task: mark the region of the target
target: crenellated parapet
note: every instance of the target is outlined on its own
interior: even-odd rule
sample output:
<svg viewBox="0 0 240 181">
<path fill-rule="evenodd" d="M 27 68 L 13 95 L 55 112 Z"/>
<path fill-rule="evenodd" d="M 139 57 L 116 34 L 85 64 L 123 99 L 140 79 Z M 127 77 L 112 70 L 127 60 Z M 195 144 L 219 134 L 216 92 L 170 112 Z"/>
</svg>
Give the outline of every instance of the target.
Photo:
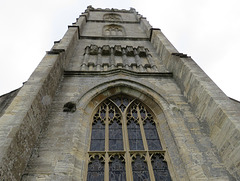
<svg viewBox="0 0 240 181">
<path fill-rule="evenodd" d="M 85 11 L 85 12 L 94 11 L 98 11 L 113 12 L 119 12 L 130 13 L 135 12 L 135 9 L 134 8 L 130 8 L 130 10 L 123 9 L 109 8 L 103 8 L 105 9 L 101 8 L 94 8 L 94 7 L 90 5 L 91 6 L 88 6 L 86 10 Z"/>
<path fill-rule="evenodd" d="M 119 68 L 124 69 L 126 69 L 139 72 L 154 72 L 158 71 L 157 66 L 156 66 L 148 49 L 142 46 L 135 47 L 131 46 L 122 47 L 121 45 L 110 46 L 108 45 L 99 46 L 95 45 L 91 45 L 86 47 L 84 52 L 83 59 L 81 66 L 81 70 L 84 71 L 105 71 Z"/>
</svg>

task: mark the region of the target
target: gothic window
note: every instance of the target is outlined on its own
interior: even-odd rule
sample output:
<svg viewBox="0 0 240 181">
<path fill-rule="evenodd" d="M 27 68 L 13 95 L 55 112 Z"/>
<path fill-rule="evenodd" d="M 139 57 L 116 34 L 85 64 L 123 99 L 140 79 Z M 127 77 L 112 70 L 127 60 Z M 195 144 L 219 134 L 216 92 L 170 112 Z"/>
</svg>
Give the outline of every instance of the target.
<svg viewBox="0 0 240 181">
<path fill-rule="evenodd" d="M 109 180 L 118 181 L 125 181 L 126 179 L 126 174 L 125 167 L 124 156 L 120 154 L 118 155 L 111 155 L 109 165 Z"/>
<path fill-rule="evenodd" d="M 109 105 L 109 150 L 123 150 L 123 141 L 122 130 L 121 119 L 120 115 L 114 106 Z"/>
<path fill-rule="evenodd" d="M 155 121 L 151 112 L 146 106 L 136 99 L 134 99 L 124 95 L 118 95 L 104 101 L 97 109 L 93 116 L 90 148 L 88 154 L 88 168 L 87 179 L 88 181 L 97 180 L 109 180 L 118 181 L 133 180 L 144 181 L 159 180 L 170 181 L 171 179 L 166 162 L 164 159 L 165 152 L 162 148 L 157 130 Z"/>
<path fill-rule="evenodd" d="M 137 105 L 135 104 L 133 104 L 129 110 L 127 116 L 127 128 L 128 132 L 129 144 L 130 150 L 142 150 L 144 149 L 142 139 L 140 127 L 139 120 L 137 113 Z"/>
<path fill-rule="evenodd" d="M 111 24 L 112 25 L 107 25 L 103 27 L 103 35 L 106 36 L 121 36 L 125 35 L 125 32 L 123 27 L 119 25 Z"/>
<path fill-rule="evenodd" d="M 152 157 L 152 163 L 155 179 L 157 181 L 171 181 L 170 175 L 168 170 L 166 162 L 164 160 L 164 155 L 157 153 L 151 155 Z"/>
<path fill-rule="evenodd" d="M 96 180 L 101 181 L 101 180 L 104 181 L 104 164 L 103 157 L 100 155 L 96 155 L 95 157 L 95 154 L 92 158 L 91 156 L 90 159 L 88 166 L 88 169 L 87 180 L 90 181 Z"/>
<path fill-rule="evenodd" d="M 133 179 L 136 180 L 146 181 L 150 180 L 150 178 L 148 170 L 147 163 L 143 160 L 145 160 L 145 156 L 143 155 L 141 155 L 137 154 L 137 155 L 133 157 L 132 168 L 133 175 Z"/>
<path fill-rule="evenodd" d="M 122 21 L 122 19 L 120 15 L 119 14 L 111 13 L 110 14 L 106 14 L 103 16 L 103 20 L 110 21 Z"/>
<path fill-rule="evenodd" d="M 102 105 L 99 109 L 97 113 L 95 115 L 93 119 L 92 128 L 92 135 L 90 149 L 92 151 L 104 151 L 105 147 L 105 127 L 106 113 L 106 105 Z"/>
</svg>

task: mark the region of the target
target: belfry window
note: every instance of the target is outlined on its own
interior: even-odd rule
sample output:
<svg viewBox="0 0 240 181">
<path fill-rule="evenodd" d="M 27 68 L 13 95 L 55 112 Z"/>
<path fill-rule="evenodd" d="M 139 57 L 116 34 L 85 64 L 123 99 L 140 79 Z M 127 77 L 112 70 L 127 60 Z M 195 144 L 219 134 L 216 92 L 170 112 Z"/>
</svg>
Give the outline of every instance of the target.
<svg viewBox="0 0 240 181">
<path fill-rule="evenodd" d="M 88 154 L 88 168 L 87 179 L 88 181 L 97 180 L 112 180 L 117 181 L 132 180 L 145 181 L 149 180 L 163 181 L 161 180 L 167 181 L 171 180 L 166 161 L 164 160 L 165 152 L 162 148 L 158 134 L 155 121 L 151 112 L 146 106 L 136 99 L 134 99 L 124 95 L 119 95 L 114 97 L 113 97 L 106 100 L 100 105 L 93 116 L 90 148 Z"/>
</svg>

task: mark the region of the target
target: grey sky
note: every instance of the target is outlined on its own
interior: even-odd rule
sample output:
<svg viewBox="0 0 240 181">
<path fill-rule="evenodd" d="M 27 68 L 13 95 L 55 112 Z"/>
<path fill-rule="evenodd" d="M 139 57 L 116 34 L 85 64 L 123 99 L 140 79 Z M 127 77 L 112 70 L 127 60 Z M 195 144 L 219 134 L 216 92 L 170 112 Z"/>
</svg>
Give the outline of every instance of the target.
<svg viewBox="0 0 240 181">
<path fill-rule="evenodd" d="M 104 0 L 106 1 L 92 0 L 87 1 L 79 0 L 43 0 L 39 1 L 25 0 L 4 0 L 0 4 L 0 23 L 1 27 L 0 32 L 0 50 L 1 56 L 0 65 L 1 69 L 0 74 L 0 95 L 4 94 L 21 86 L 23 82 L 27 80 L 45 54 L 52 46 L 54 41 L 61 39 L 67 29 L 67 26 L 72 24 L 75 20 L 86 8 L 90 4 L 97 8 L 113 7 L 121 9 L 128 9 L 132 6 L 149 21 L 154 28 L 160 28 L 174 46 L 181 52 L 190 55 L 198 64 L 227 95 L 235 99 L 240 100 L 240 86 L 239 82 L 240 74 L 239 68 L 240 62 L 238 53 L 240 49 L 240 13 L 239 9 L 240 5 L 240 0 L 170 0 L 166 1 L 154 0 L 149 0 L 145 1 L 141 0 Z"/>
</svg>

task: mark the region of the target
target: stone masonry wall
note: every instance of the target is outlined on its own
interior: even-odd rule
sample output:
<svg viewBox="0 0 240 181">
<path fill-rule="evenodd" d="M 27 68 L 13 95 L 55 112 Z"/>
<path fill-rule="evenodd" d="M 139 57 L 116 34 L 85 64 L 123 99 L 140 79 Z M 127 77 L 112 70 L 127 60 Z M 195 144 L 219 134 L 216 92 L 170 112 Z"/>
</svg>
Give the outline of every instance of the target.
<svg viewBox="0 0 240 181">
<path fill-rule="evenodd" d="M 0 97 L 0 118 L 4 113 L 5 111 L 12 101 L 17 94 L 20 89 L 21 88 L 17 89 L 1 96 Z"/>
<path fill-rule="evenodd" d="M 162 33 L 163 32 L 159 31 L 153 31 L 152 43 L 167 69 L 173 72 L 174 77 L 186 98 L 191 105 L 196 115 L 203 124 L 207 123 L 209 127 L 208 135 L 209 135 L 213 143 L 217 148 L 218 152 L 222 159 L 226 167 L 233 176 L 238 180 L 240 179 L 240 141 L 239 143 L 240 135 L 240 111 L 231 101 L 213 82 L 198 66 L 191 58 L 178 54 L 177 50 L 176 50 Z"/>
<path fill-rule="evenodd" d="M 74 49 L 78 36 L 78 32 L 76 28 L 69 28 L 63 39 L 64 41 L 58 43 L 60 49 L 54 49 L 48 52 L 31 76 L 21 89 L 10 105 L 5 111 L 5 113 L 0 120 L 0 180 L 20 180 L 29 158 L 32 152 L 32 149 L 37 140 L 43 124 L 44 119 L 47 117 L 54 95 L 62 76 L 64 67 L 67 65 L 67 58 Z"/>
<path fill-rule="evenodd" d="M 148 22 L 133 9 L 129 12 L 134 13 L 140 24 L 118 26 L 117 28 L 125 27 L 126 32 L 122 32 L 129 34 L 134 41 L 123 37 L 113 40 L 108 37 L 105 41 L 102 31 L 105 27 L 99 22 L 91 22 L 84 28 L 92 8 L 88 8 L 67 31 L 62 40 L 56 42 L 24 85 L 0 119 L 0 180 L 34 180 L 38 179 L 51 180 L 84 180 L 87 171 L 86 156 L 89 145 L 89 136 L 91 125 L 91 115 L 96 107 L 104 98 L 117 93 L 124 93 L 138 98 L 152 109 L 159 122 L 157 126 L 160 133 L 160 137 L 167 154 L 166 159 L 169 165 L 172 180 L 238 180 L 240 167 L 240 148 L 239 144 L 240 134 L 239 110 L 188 56 L 180 54 L 176 50 L 159 30 L 152 29 Z M 149 48 L 160 73 L 125 71 L 121 69 L 102 72 L 81 71 L 81 61 L 83 61 L 84 49 L 94 43 L 99 46 L 120 44 L 122 46 L 130 45 L 135 47 L 142 46 Z M 75 113 L 63 112 L 63 105 L 70 101 L 74 102 L 78 105 Z M 124 19 L 133 18 L 132 14 L 128 16 L 129 11 L 122 10 Z M 101 39 L 91 39 L 90 35 L 95 35 L 97 30 Z M 109 10 L 96 9 L 96 15 L 100 15 L 100 11 L 109 12 Z M 134 40 L 134 35 L 142 38 Z M 147 39 L 151 36 L 151 44 Z M 96 25 L 99 29 L 93 29 Z M 63 78 L 64 69 L 66 72 Z M 137 27 L 137 31 L 133 30 Z"/>
<path fill-rule="evenodd" d="M 158 113 L 155 106 L 152 107 L 159 120 L 158 126 L 161 133 L 160 137 L 165 150 L 167 150 L 169 166 L 173 180 L 206 180 L 210 179 L 221 180 L 231 180 L 232 177 L 227 172 L 219 159 L 215 149 L 205 131 L 207 125 L 202 125 L 194 115 L 191 108 L 182 94 L 176 83 L 171 77 L 167 78 L 156 76 L 146 78 L 139 76 L 132 76 L 122 73 L 115 75 L 109 74 L 108 76 L 96 75 L 68 76 L 64 78 L 53 101 L 51 113 L 45 123 L 44 129 L 40 136 L 39 143 L 35 146 L 33 154 L 24 173 L 23 180 L 33 180 L 37 178 L 48 180 L 83 180 L 86 173 L 86 156 L 90 141 L 91 116 L 95 108 L 100 102 L 93 102 L 92 105 L 86 108 L 87 103 L 92 99 L 91 94 L 96 96 L 104 91 L 110 89 L 103 96 L 108 96 L 115 93 L 111 88 L 120 90 L 119 92 L 125 93 L 132 96 L 136 96 L 141 99 L 147 94 L 151 95 L 153 100 L 161 103 L 161 107 L 166 117 L 166 121 L 163 115 Z M 63 112 L 63 105 L 69 101 L 77 103 L 77 110 L 73 113 Z M 142 101 L 148 106 L 149 101 Z M 119 86 L 126 87 L 121 90 Z M 87 113 L 89 117 L 84 116 Z"/>
</svg>

